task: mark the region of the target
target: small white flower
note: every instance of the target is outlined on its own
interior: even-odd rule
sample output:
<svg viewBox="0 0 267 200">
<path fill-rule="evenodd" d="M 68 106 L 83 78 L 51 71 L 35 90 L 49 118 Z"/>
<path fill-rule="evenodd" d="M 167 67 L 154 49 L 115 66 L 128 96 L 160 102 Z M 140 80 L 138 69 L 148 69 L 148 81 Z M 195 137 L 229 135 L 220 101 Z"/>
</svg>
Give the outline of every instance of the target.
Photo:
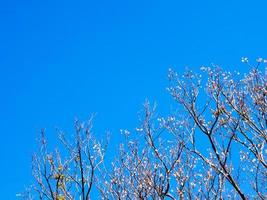
<svg viewBox="0 0 267 200">
<path fill-rule="evenodd" d="M 257 57 L 256 62 L 260 62 L 258 63 L 263 62 L 263 58 L 258 58 Z"/>
<path fill-rule="evenodd" d="M 136 128 L 137 133 L 138 132 L 142 132 L 144 130 L 141 128 Z"/>
<path fill-rule="evenodd" d="M 248 58 L 246 57 L 242 57 L 241 60 L 241 62 L 246 63 L 248 63 Z"/>
<path fill-rule="evenodd" d="M 199 69 L 203 71 L 207 68 L 203 66 Z"/>
</svg>

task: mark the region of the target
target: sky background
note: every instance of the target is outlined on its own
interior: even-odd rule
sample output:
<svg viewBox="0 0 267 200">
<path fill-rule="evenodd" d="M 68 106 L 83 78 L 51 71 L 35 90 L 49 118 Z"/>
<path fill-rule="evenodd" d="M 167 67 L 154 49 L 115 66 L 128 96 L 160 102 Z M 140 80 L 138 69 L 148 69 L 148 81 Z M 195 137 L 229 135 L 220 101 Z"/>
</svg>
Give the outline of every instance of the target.
<svg viewBox="0 0 267 200">
<path fill-rule="evenodd" d="M 93 113 L 97 113 L 95 120 L 95 135 L 102 136 L 109 129 L 114 141 L 118 138 L 120 129 L 132 129 L 138 125 L 138 114 L 145 99 L 157 102 L 159 109 L 163 111 L 168 110 L 172 102 L 166 90 L 168 85 L 167 76 L 168 68 L 172 67 L 181 74 L 186 66 L 195 70 L 201 66 L 215 63 L 227 69 L 244 71 L 245 65 L 241 65 L 240 58 L 245 55 L 254 60 L 258 57 L 263 57 L 267 55 L 267 18 L 266 13 L 267 1 L 246 1 L 242 0 L 230 1 L 186 1 L 172 0 L 160 1 L 94 0 L 83 1 L 57 0 L 36 1 L 16 0 L 1 1 L 0 2 L 0 131 L 1 135 L 0 144 L 0 191 L 1 199 L 16 199 L 15 194 L 21 191 L 31 183 L 31 155 L 36 149 L 36 139 L 41 128 L 46 128 L 48 138 L 54 139 L 56 135 L 56 128 L 71 131 L 75 117 L 85 121 Z"/>
</svg>

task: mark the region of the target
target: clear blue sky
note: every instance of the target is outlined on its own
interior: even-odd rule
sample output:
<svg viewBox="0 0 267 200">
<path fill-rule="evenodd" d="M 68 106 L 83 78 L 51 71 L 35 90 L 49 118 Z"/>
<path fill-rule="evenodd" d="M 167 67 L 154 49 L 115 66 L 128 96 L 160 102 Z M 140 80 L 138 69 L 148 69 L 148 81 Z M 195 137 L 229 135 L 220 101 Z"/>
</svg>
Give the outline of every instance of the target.
<svg viewBox="0 0 267 200">
<path fill-rule="evenodd" d="M 95 126 L 98 134 L 102 134 L 106 130 L 110 130 L 116 139 L 120 128 L 133 128 L 137 123 L 137 113 L 141 108 L 146 97 L 153 101 L 157 101 L 160 108 L 168 109 L 170 100 L 165 89 L 167 85 L 167 69 L 171 66 L 178 71 L 182 71 L 187 66 L 196 69 L 203 65 L 217 63 L 229 69 L 238 69 L 242 71 L 241 56 L 247 56 L 253 59 L 267 55 L 267 18 L 266 13 L 267 1 L 246 1 L 242 0 L 208 1 L 180 1 L 168 0 L 164 1 L 90 0 L 86 1 L 52 0 L 41 1 L 11 0 L 6 1 L 2 0 L 0 4 L 0 127 L 1 134 L 0 145 L 1 162 L 0 167 L 0 193 L 1 199 L 15 199 L 15 194 L 23 190 L 31 181 L 31 155 L 36 148 L 36 138 L 40 129 L 45 127 L 50 138 L 55 137 L 55 127 L 70 131 L 75 117 L 86 120 L 92 112 L 97 112 Z"/>
</svg>

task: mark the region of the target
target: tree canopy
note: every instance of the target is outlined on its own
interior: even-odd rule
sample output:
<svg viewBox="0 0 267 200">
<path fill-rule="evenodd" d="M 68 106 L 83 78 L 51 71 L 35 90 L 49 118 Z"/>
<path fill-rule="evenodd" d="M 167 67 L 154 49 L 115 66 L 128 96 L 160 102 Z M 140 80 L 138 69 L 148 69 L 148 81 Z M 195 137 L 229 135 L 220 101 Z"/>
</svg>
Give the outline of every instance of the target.
<svg viewBox="0 0 267 200">
<path fill-rule="evenodd" d="M 34 181 L 33 185 L 24 193 L 19 195 L 26 199 L 39 199 L 68 200 L 79 199 L 83 200 L 96 199 L 178 199 L 267 199 L 267 79 L 264 67 L 266 60 L 258 59 L 255 66 L 251 66 L 246 58 L 241 58 L 249 70 L 247 74 L 225 71 L 217 66 L 202 67 L 199 73 L 188 70 L 182 74 L 169 70 L 168 78 L 169 82 L 168 91 L 178 106 L 166 116 L 161 116 L 157 113 L 156 106 L 146 101 L 140 119 L 140 123 L 134 131 L 122 130 L 124 141 L 118 149 L 113 151 L 116 155 L 113 161 L 109 163 L 105 160 L 106 150 L 114 147 L 108 145 L 108 136 L 105 141 L 97 139 L 97 135 L 92 133 L 92 118 L 86 123 L 75 121 L 75 135 L 72 139 L 69 135 L 60 132 L 59 137 L 61 144 L 53 151 L 48 150 L 45 132 L 41 130 L 40 149 L 33 157 L 32 165 Z"/>
</svg>

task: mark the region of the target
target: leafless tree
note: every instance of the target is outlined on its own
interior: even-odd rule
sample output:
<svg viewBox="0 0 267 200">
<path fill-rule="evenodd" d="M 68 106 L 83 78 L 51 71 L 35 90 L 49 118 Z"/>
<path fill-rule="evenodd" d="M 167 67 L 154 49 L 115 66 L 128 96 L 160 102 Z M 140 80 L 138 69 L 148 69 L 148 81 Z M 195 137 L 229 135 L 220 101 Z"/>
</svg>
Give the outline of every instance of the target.
<svg viewBox="0 0 267 200">
<path fill-rule="evenodd" d="M 82 123 L 78 121 L 75 122 L 75 136 L 70 140 L 68 140 L 63 132 L 59 132 L 59 139 L 61 143 L 55 151 L 51 152 L 48 149 L 44 130 L 41 131 L 40 147 L 40 151 L 33 156 L 32 165 L 32 169 L 35 180 L 35 184 L 31 188 L 31 192 L 19 195 L 27 199 L 40 199 L 63 200 L 75 200 L 73 199 L 89 200 L 93 185 L 95 181 L 95 175 L 103 162 L 107 144 L 102 144 L 93 137 L 91 133 L 92 123 L 92 118 L 86 123 Z M 62 153 L 60 152 L 59 147 L 61 147 Z"/>
<path fill-rule="evenodd" d="M 161 117 L 150 103 L 146 101 L 140 120 L 140 125 L 133 131 L 123 130 L 124 142 L 120 144 L 118 149 L 110 153 L 116 155 L 112 163 L 104 162 L 106 147 L 93 138 L 91 132 L 92 120 L 86 125 L 76 122 L 75 126 L 76 134 L 75 139 L 68 142 L 64 134 L 60 134 L 60 140 L 63 145 L 61 149 L 62 153 L 58 150 L 53 153 L 48 152 L 46 140 L 42 131 L 41 147 L 39 153 L 33 157 L 33 172 L 36 182 L 32 188 L 40 199 L 51 199 L 55 200 L 72 199 L 88 200 L 92 191 L 98 198 L 127 200 L 134 199 L 153 199 L 157 200 L 170 199 L 267 199 L 267 89 L 267 78 L 263 68 L 266 61 L 262 59 L 257 60 L 256 66 L 251 66 L 246 58 L 243 58 L 244 66 L 251 69 L 244 76 L 236 72 L 226 72 L 217 66 L 207 67 L 202 67 L 198 74 L 188 70 L 182 75 L 170 69 L 168 77 L 170 82 L 168 90 L 174 99 L 177 105 L 169 115 Z"/>
<path fill-rule="evenodd" d="M 169 90 L 174 99 L 182 106 L 188 117 L 188 127 L 191 127 L 187 134 L 191 139 L 186 148 L 201 159 L 203 163 L 209 165 L 211 169 L 215 170 L 221 178 L 220 182 L 225 186 L 218 189 L 222 199 L 225 190 L 232 188 L 232 191 L 227 191 L 228 194 L 237 194 L 239 198 L 244 199 L 255 197 L 262 199 L 267 199 L 266 189 L 267 173 L 266 158 L 267 150 L 266 146 L 267 126 L 267 76 L 259 69 L 260 59 L 256 67 L 252 67 L 247 63 L 251 70 L 246 76 L 240 77 L 238 73 L 225 72 L 217 66 L 209 67 L 201 67 L 206 74 L 206 84 L 202 84 L 203 77 L 190 71 L 186 72 L 181 79 L 176 72 L 170 71 L 169 76 L 171 83 Z M 205 141 L 207 148 L 203 148 L 203 144 L 198 142 L 199 139 Z M 207 149 L 209 149 L 209 158 L 206 154 Z"/>
</svg>

